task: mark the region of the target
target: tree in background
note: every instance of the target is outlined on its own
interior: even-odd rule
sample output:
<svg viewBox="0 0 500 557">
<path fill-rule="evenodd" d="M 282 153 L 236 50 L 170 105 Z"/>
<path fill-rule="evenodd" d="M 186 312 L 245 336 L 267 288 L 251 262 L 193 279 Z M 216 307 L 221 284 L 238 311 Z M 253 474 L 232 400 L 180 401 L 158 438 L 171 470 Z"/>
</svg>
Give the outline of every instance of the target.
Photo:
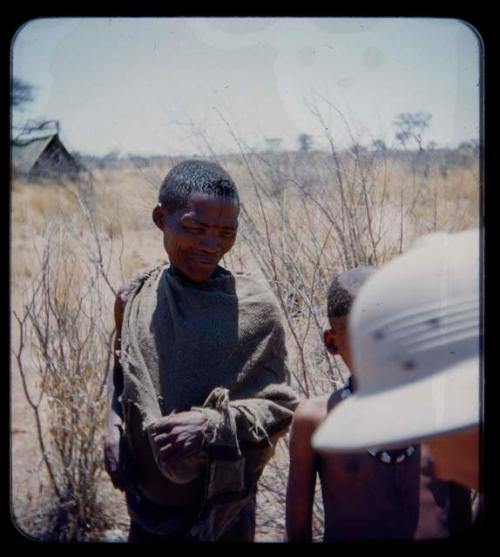
<svg viewBox="0 0 500 557">
<path fill-rule="evenodd" d="M 312 149 L 313 139 L 311 135 L 305 133 L 301 133 L 298 137 L 299 148 L 301 152 L 308 152 Z"/>
<path fill-rule="evenodd" d="M 384 153 L 387 151 L 387 147 L 383 139 L 377 139 L 372 142 L 372 146 L 373 150 Z"/>
<path fill-rule="evenodd" d="M 29 119 L 24 121 L 24 123 L 18 123 L 14 124 L 14 117 L 12 124 L 12 133 L 16 140 L 20 140 L 34 136 L 45 136 L 48 134 L 55 134 L 59 133 L 60 127 L 59 121 L 55 120 L 47 120 L 43 118 L 33 120 Z M 36 87 L 30 83 L 14 76 L 11 82 L 11 104 L 14 115 L 18 116 L 18 112 L 24 112 L 27 104 L 32 103 L 35 97 L 35 93 Z"/>
<path fill-rule="evenodd" d="M 13 108 L 23 111 L 26 104 L 31 103 L 34 99 L 34 91 L 35 87 L 31 84 L 16 77 L 13 77 L 11 85 L 11 103 Z"/>
<path fill-rule="evenodd" d="M 24 124 L 20 125 L 12 125 L 12 129 L 17 135 L 16 139 L 22 139 L 22 136 L 31 136 L 34 134 L 37 136 L 45 136 L 49 134 L 58 134 L 60 130 L 60 125 L 59 121 L 53 119 L 49 120 L 42 118 L 33 120 L 31 119 L 25 120 Z M 11 83 L 11 104 L 14 111 L 19 111 L 24 112 L 25 106 L 34 101 L 36 87 L 30 83 L 13 76 Z"/>
<path fill-rule="evenodd" d="M 414 140 L 418 146 L 419 151 L 423 150 L 422 144 L 423 140 L 422 136 L 425 130 L 429 127 L 432 116 L 430 113 L 416 112 L 418 113 L 399 113 L 393 123 L 396 129 L 396 139 L 406 148 L 407 144 Z"/>
</svg>

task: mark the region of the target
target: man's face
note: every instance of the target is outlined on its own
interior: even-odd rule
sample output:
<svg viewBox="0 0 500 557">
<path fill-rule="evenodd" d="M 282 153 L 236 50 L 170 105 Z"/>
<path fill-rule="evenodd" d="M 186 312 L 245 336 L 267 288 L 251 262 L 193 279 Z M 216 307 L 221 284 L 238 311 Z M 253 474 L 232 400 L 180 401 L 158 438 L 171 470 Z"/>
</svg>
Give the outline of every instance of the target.
<svg viewBox="0 0 500 557">
<path fill-rule="evenodd" d="M 238 202 L 232 199 L 226 199 L 197 192 L 190 194 L 188 206 L 169 214 L 164 207 L 159 204 L 153 211 L 153 220 L 163 233 L 164 246 L 172 266 L 194 282 L 201 282 L 207 280 L 212 275 L 221 259 L 233 246 L 236 238 L 239 208 Z"/>
<path fill-rule="evenodd" d="M 347 324 L 348 321 L 347 316 L 341 316 L 339 317 L 335 317 L 330 320 L 331 329 L 324 332 L 324 342 L 327 349 L 332 355 L 340 355 L 352 373 L 351 352 Z"/>
</svg>

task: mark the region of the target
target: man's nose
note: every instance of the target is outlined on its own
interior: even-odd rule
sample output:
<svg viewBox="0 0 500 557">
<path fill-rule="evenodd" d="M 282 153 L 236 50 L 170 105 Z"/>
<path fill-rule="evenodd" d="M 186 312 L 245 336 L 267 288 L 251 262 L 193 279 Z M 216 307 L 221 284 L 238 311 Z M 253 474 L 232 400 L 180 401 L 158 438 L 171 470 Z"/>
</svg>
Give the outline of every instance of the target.
<svg viewBox="0 0 500 557">
<path fill-rule="evenodd" d="M 214 253 L 219 251 L 221 246 L 218 236 L 214 235 L 210 235 L 206 234 L 201 240 L 200 244 L 200 248 L 207 252 Z"/>
</svg>

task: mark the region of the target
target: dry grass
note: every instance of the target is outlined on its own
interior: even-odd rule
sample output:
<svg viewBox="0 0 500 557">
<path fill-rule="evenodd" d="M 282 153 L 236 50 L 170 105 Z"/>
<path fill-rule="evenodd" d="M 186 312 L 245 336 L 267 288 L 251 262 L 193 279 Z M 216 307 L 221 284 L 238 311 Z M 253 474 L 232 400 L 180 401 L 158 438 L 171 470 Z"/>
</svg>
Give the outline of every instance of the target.
<svg viewBox="0 0 500 557">
<path fill-rule="evenodd" d="M 405 163 L 387 157 L 369 161 L 352 155 L 342 157 L 289 154 L 285 160 L 275 156 L 253 154 L 222 162 L 237 183 L 243 203 L 237 244 L 223 262 L 232 270 L 250 269 L 267 279 L 280 301 L 286 325 L 289 356 L 293 385 L 302 396 L 320 395 L 336 388 L 345 372 L 342 362 L 330 357 L 322 346 L 321 331 L 326 324 L 325 303 L 327 289 L 333 274 L 359 263 L 383 264 L 420 235 L 435 230 L 459 230 L 479 224 L 478 164 L 448 169 L 445 175 L 433 166 L 426 176 L 414 173 Z M 100 278 L 94 301 L 102 310 L 101 331 L 112 333 L 113 290 L 140 268 L 165 260 L 160 233 L 150 221 L 158 186 L 167 169 L 166 165 L 143 169 L 101 170 L 95 172 L 95 203 L 91 213 L 83 213 L 73 185 L 14 183 L 12 188 L 11 297 L 13 311 L 22 312 L 28 290 L 42 268 L 44 240 L 50 224 L 64 227 L 66 241 L 58 244 L 62 250 L 54 276 L 58 276 L 56 298 L 64 302 L 70 315 L 93 272 Z M 15 518 L 24 531 L 36 536 L 47 524 L 47 517 L 39 510 L 55 499 L 36 440 L 33 419 L 25 399 L 16 362 L 12 358 L 12 402 L 13 506 Z M 262 479 L 259 501 L 258 538 L 283 540 L 284 504 L 287 474 L 287 446 L 284 440 Z M 108 528 L 126 529 L 127 517 L 122 495 L 114 489 L 101 469 L 95 471 L 96 509 L 100 509 Z M 50 405 L 43 406 L 42 423 L 57 429 L 68 416 L 59 414 L 57 420 Z M 24 356 L 26 375 L 36 389 L 36 359 L 28 349 Z M 88 365 L 81 375 L 79 393 L 85 393 L 91 376 L 105 372 Z M 321 538 L 321 506 L 319 501 L 315 521 L 316 540 Z M 102 405 L 98 407 L 96 443 L 101 443 Z M 17 348 L 20 336 L 13 322 L 12 347 Z M 61 264 L 73 260 L 72 274 Z M 78 438 L 84 438 L 87 432 L 76 428 Z M 86 399 L 81 398 L 78 403 L 85 407 Z"/>
</svg>

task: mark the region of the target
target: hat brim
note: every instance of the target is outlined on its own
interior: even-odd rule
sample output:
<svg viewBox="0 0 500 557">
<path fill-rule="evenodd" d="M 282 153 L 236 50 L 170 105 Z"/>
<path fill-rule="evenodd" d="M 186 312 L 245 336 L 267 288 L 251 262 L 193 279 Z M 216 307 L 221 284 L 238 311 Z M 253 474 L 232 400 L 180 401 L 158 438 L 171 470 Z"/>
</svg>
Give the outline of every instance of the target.
<svg viewBox="0 0 500 557">
<path fill-rule="evenodd" d="M 475 357 L 458 364 L 437 375 L 432 375 L 415 382 L 411 382 L 395 388 L 369 393 L 354 394 L 334 407 L 314 434 L 312 444 L 316 450 L 330 452 L 356 452 L 371 449 L 393 448 L 448 433 L 465 429 L 479 422 L 480 410 L 480 391 L 479 358 Z"/>
</svg>

